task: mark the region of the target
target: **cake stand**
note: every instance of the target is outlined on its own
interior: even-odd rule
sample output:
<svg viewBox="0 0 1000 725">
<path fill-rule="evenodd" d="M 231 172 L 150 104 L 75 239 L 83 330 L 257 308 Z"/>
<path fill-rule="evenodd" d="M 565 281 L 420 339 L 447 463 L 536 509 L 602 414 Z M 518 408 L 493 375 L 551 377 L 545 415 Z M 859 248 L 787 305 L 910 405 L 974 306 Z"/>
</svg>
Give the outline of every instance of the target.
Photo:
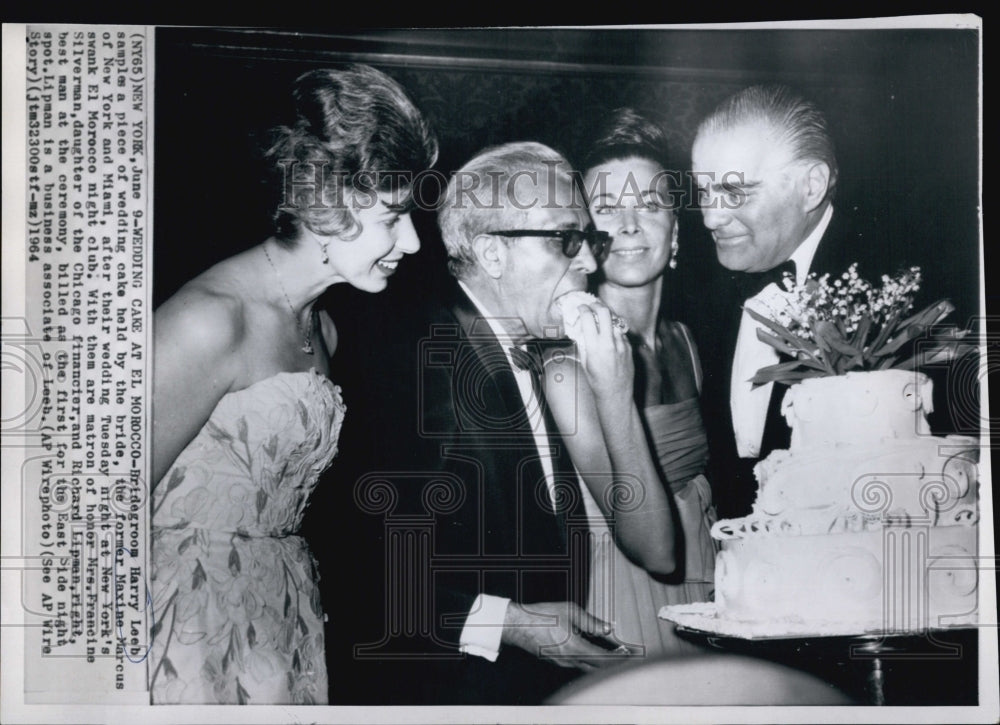
<svg viewBox="0 0 1000 725">
<path fill-rule="evenodd" d="M 666 606 L 659 616 L 674 622 L 679 635 L 707 647 L 766 659 L 809 672 L 839 687 L 862 704 L 883 705 L 976 705 L 978 701 L 978 641 L 976 629 L 968 623 L 931 628 L 921 632 L 886 632 L 842 625 L 825 632 L 816 631 L 815 625 L 788 626 L 784 632 L 769 626 L 752 627 L 740 622 L 727 622 L 715 616 L 713 603 Z"/>
</svg>

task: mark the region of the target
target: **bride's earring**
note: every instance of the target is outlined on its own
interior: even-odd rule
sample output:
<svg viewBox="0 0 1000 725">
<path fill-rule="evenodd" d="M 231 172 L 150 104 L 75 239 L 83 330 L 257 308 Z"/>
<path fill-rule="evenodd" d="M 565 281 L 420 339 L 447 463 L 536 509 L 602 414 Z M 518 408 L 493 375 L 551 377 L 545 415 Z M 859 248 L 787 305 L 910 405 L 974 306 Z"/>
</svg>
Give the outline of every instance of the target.
<svg viewBox="0 0 1000 725">
<path fill-rule="evenodd" d="M 325 266 L 329 264 L 329 258 L 327 249 L 330 242 L 324 243 L 317 241 L 323 256 L 322 258 L 322 262 Z"/>
<path fill-rule="evenodd" d="M 679 249 L 679 245 L 676 237 L 672 240 L 670 250 L 671 254 L 670 259 L 668 264 L 671 269 L 677 269 L 677 254 Z"/>
</svg>

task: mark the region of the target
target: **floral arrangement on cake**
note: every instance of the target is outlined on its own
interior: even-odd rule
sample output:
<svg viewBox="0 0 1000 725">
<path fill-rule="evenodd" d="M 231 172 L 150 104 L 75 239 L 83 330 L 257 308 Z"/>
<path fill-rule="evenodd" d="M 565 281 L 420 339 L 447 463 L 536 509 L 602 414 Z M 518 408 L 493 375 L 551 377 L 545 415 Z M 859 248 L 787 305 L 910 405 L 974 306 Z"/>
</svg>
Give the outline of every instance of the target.
<svg viewBox="0 0 1000 725">
<path fill-rule="evenodd" d="M 783 283 L 787 292 L 785 305 L 773 310 L 773 320 L 748 308 L 749 315 L 768 329 L 757 329 L 757 337 L 792 359 L 759 369 L 751 381 L 755 386 L 775 381 L 792 384 L 808 378 L 843 375 L 849 372 L 894 369 L 910 370 L 956 358 L 974 348 L 959 341 L 967 334 L 953 325 L 945 326 L 938 324 L 955 309 L 948 300 L 941 300 L 912 315 L 913 300 L 922 280 L 920 267 L 912 267 L 893 277 L 882 275 L 880 287 L 858 276 L 856 262 L 837 279 L 826 274 L 818 278 L 813 274 L 801 284 L 796 284 L 790 274 L 786 273 Z"/>
</svg>

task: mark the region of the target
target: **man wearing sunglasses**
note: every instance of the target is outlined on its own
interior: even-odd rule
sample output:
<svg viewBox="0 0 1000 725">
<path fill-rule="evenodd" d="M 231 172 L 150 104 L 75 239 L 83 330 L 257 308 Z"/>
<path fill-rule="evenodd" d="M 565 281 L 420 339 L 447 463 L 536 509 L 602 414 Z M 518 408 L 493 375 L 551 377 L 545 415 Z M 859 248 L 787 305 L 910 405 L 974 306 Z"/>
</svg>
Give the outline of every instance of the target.
<svg viewBox="0 0 1000 725">
<path fill-rule="evenodd" d="M 447 570 L 432 565 L 433 597 L 429 619 L 441 651 L 413 671 L 427 682 L 425 702 L 439 704 L 537 704 L 580 673 L 617 661 L 602 638 L 610 628 L 584 611 L 589 579 L 588 530 L 579 481 L 539 386 L 539 344 L 565 337 L 559 297 L 584 290 L 609 242 L 607 234 L 594 230 L 565 158 L 538 143 L 514 143 L 483 151 L 454 174 L 438 219 L 456 286 L 448 304 L 439 312 L 422 347 L 419 385 L 422 460 L 449 480 L 461 482 L 455 505 L 435 517 L 435 552 L 452 557 Z M 595 319 L 612 324 L 605 307 Z"/>
</svg>

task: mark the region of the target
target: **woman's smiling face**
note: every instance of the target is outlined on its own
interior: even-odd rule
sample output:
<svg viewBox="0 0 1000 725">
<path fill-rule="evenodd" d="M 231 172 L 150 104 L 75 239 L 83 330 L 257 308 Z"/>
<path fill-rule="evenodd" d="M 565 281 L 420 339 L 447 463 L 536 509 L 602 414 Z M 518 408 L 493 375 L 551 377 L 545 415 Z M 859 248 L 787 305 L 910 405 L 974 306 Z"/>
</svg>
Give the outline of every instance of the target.
<svg viewBox="0 0 1000 725">
<path fill-rule="evenodd" d="M 606 280 L 617 285 L 634 287 L 648 284 L 661 276 L 670 260 L 672 243 L 677 235 L 676 218 L 670 204 L 667 172 L 658 164 L 641 156 L 610 160 L 586 171 L 584 181 L 591 215 L 597 228 L 612 235 L 610 253 L 601 267 Z"/>
<path fill-rule="evenodd" d="M 414 253 L 420 249 L 420 242 L 408 211 L 387 204 L 388 197 L 381 195 L 376 199 L 370 196 L 367 202 L 354 213 L 362 231 L 356 238 L 346 240 L 336 237 L 320 237 L 327 246 L 330 264 L 339 278 L 357 288 L 371 292 L 379 292 L 386 288 L 390 276 L 394 273 L 399 262 L 405 255 Z"/>
</svg>

